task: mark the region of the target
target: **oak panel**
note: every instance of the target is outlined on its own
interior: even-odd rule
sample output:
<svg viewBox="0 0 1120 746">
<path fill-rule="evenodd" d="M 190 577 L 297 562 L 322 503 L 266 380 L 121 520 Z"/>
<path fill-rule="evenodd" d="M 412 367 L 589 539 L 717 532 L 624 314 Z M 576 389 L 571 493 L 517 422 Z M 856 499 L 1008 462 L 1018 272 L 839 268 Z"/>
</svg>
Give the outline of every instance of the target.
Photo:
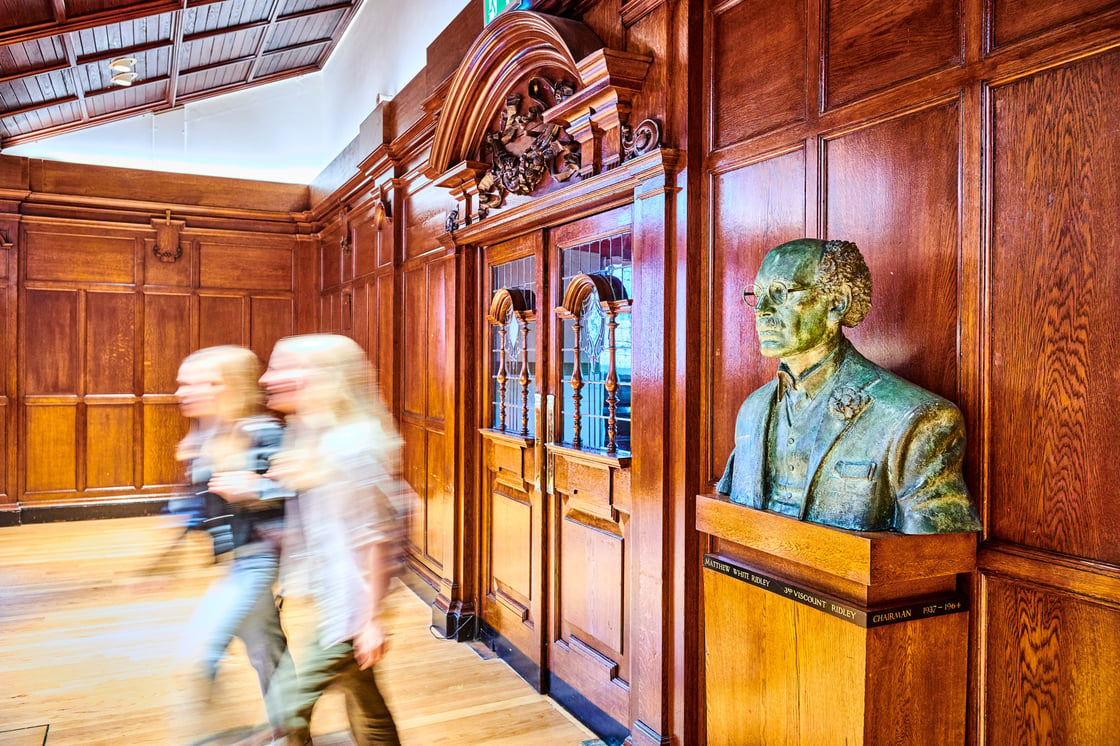
<svg viewBox="0 0 1120 746">
<path fill-rule="evenodd" d="M 112 405 L 87 403 L 85 448 L 86 470 L 86 487 L 91 488 L 124 487 L 133 485 L 135 477 L 133 465 L 133 448 L 135 433 L 134 408 L 132 404 Z"/>
<path fill-rule="evenodd" d="M 494 490 L 491 495 L 491 574 L 493 580 L 504 594 L 510 595 L 523 606 L 527 607 L 534 596 L 531 579 L 533 540 L 532 521 L 532 506 L 521 500 Z"/>
<path fill-rule="evenodd" d="M 720 8 L 713 14 L 712 25 L 713 48 L 710 75 L 712 90 L 712 140 L 715 147 L 721 147 L 805 118 L 807 114 L 806 76 L 807 72 L 807 0 L 790 2 L 760 3 L 746 1 Z"/>
<path fill-rule="evenodd" d="M 1102 605 L 991 575 L 982 582 L 989 616 L 983 647 L 987 660 L 986 689 L 982 694 L 985 713 L 984 728 L 985 743 L 991 746 L 1015 746 L 1028 743 L 1081 744 L 1104 743 L 1120 730 L 1120 690 L 1112 673 L 1120 666 L 1120 610 L 1112 605 Z"/>
<path fill-rule="evenodd" d="M 26 370 L 23 392 L 30 395 L 43 394 L 78 393 L 80 365 L 78 355 L 78 293 L 74 291 L 28 290 L 24 294 Z"/>
<path fill-rule="evenodd" d="M 250 313 L 250 347 L 263 361 L 267 360 L 277 340 L 294 332 L 293 307 L 292 301 L 288 299 L 251 297 L 249 301 Z"/>
<path fill-rule="evenodd" d="M 227 245 L 216 243 L 202 243 L 199 254 L 200 286 L 207 288 L 217 288 L 289 291 L 293 290 L 292 247 L 274 248 L 257 246 Z"/>
<path fill-rule="evenodd" d="M 377 350 L 377 364 L 382 396 L 388 399 L 390 392 L 399 388 L 399 383 L 394 380 L 393 376 L 395 356 L 395 339 L 394 330 L 397 316 L 394 312 L 394 279 L 392 275 L 385 275 L 377 278 L 377 308 L 378 316 L 376 328 Z"/>
<path fill-rule="evenodd" d="M 357 283 L 351 288 L 343 302 L 349 306 L 349 314 L 351 318 L 350 335 L 361 347 L 369 352 L 372 361 L 376 364 L 376 358 L 377 350 L 371 346 L 371 327 L 375 327 L 377 322 L 376 315 L 376 306 L 371 312 L 370 301 L 371 285 L 364 283 Z"/>
<path fill-rule="evenodd" d="M 403 463 L 405 478 L 420 499 L 410 517 L 408 531 L 408 538 L 415 552 L 422 556 L 426 551 L 426 528 L 428 511 L 426 498 L 427 482 L 426 453 L 426 440 L 423 429 L 404 420 L 399 426 L 403 442 Z"/>
<path fill-rule="evenodd" d="M 448 198 L 446 190 L 429 185 L 417 185 L 415 189 L 408 192 L 404 200 L 404 259 L 408 260 L 422 255 L 439 248 L 438 237 L 445 232 L 445 223 L 452 204 Z"/>
<path fill-rule="evenodd" d="M 381 238 L 383 231 L 377 229 L 371 215 L 367 214 L 353 224 L 353 260 L 352 264 L 354 277 L 361 277 L 370 273 L 377 268 Z"/>
<path fill-rule="evenodd" d="M 176 446 L 187 433 L 189 422 L 180 414 L 177 404 L 147 403 L 143 407 L 143 484 L 147 486 L 170 485 L 182 484 L 184 480 L 183 468 L 175 458 Z"/>
<path fill-rule="evenodd" d="M 426 555 L 442 568 L 448 560 L 446 552 L 449 548 L 448 540 L 454 532 L 455 511 L 452 504 L 453 499 L 452 488 L 454 477 L 449 471 L 447 463 L 447 444 L 445 434 L 430 431 L 426 432 L 426 469 L 426 512 L 427 516 L 426 535 Z"/>
<path fill-rule="evenodd" d="M 136 296 L 132 294 L 88 292 L 86 296 L 85 322 L 87 327 L 85 358 L 86 383 L 85 394 L 133 393 L 135 346 L 134 331 L 136 319 Z"/>
<path fill-rule="evenodd" d="M 403 291 L 403 336 L 401 348 L 401 379 L 402 406 L 404 411 L 420 415 L 426 414 L 425 402 L 427 370 L 427 337 L 426 328 L 428 302 L 426 269 L 422 268 L 404 272 Z"/>
<path fill-rule="evenodd" d="M 322 289 L 332 289 L 338 287 L 342 281 L 343 254 L 341 244 L 342 234 L 337 224 L 323 232 L 320 249 L 321 257 Z"/>
<path fill-rule="evenodd" d="M 991 17 L 989 21 L 993 47 L 1000 47 L 1099 13 L 1110 8 L 1114 8 L 1119 4 L 1114 0 L 1064 0 L 1060 2 L 1048 2 L 1044 0 L 992 0 L 985 5 Z"/>
<path fill-rule="evenodd" d="M 872 310 L 861 325 L 846 332 L 867 357 L 908 379 L 951 400 L 957 401 L 958 367 L 957 343 L 959 311 L 960 210 L 958 205 L 961 122 L 956 102 L 867 127 L 826 143 L 826 236 L 856 242 L 869 266 L 873 280 Z"/>
<path fill-rule="evenodd" d="M 429 263 L 427 301 L 427 342 L 424 346 L 428 356 L 427 367 L 427 404 L 426 413 L 428 417 L 443 420 L 449 416 L 453 392 L 453 360 L 451 355 L 454 319 L 454 290 L 452 286 L 455 276 L 452 265 L 444 261 Z"/>
<path fill-rule="evenodd" d="M 1112 498 L 1120 478 L 1120 460 L 1105 456 L 1120 450 L 1120 436 L 1112 414 L 1120 375 L 1110 350 L 1120 336 L 1120 324 L 1115 311 L 1120 292 L 1120 254 L 1113 249 L 1120 228 L 1120 183 L 1115 178 L 1120 162 L 1114 143 L 1120 120 L 1120 53 L 1113 52 L 992 89 L 993 194 L 990 272 L 990 407 L 999 417 L 991 433 L 990 472 L 998 475 L 990 489 L 990 532 L 994 538 L 1116 564 L 1120 563 L 1120 503 Z"/>
<path fill-rule="evenodd" d="M 833 107 L 907 80 L 959 64 L 961 60 L 960 6 L 958 1 L 928 0 L 897 0 L 888 4 L 871 0 L 827 0 L 827 20 L 825 84 L 827 106 Z"/>
<path fill-rule="evenodd" d="M 247 299 L 243 297 L 200 295 L 198 299 L 199 307 L 199 348 L 229 344 L 243 346 L 246 342 L 245 336 L 247 305 Z"/>
<path fill-rule="evenodd" d="M 94 227 L 89 233 L 59 233 L 29 228 L 24 235 L 24 249 L 26 253 L 25 278 L 30 280 L 96 282 L 113 283 L 132 283 L 136 281 L 136 239 L 131 237 L 106 236 Z"/>
<path fill-rule="evenodd" d="M 179 364 L 191 349 L 190 298 L 185 295 L 162 295 L 149 293 L 144 296 L 144 325 L 143 393 L 148 394 L 162 393 L 171 394 L 177 389 L 176 377 Z"/>
<path fill-rule="evenodd" d="M 25 471 L 25 493 L 52 491 L 77 491 L 77 405 L 29 405 L 25 406 L 26 430 Z"/>
<path fill-rule="evenodd" d="M 774 376 L 775 362 L 760 355 L 751 309 L 742 302 L 742 293 L 753 281 L 762 258 L 768 250 L 781 243 L 805 235 L 805 154 L 799 150 L 712 177 L 711 183 L 712 237 L 712 303 L 711 316 L 712 360 L 710 422 L 712 447 L 707 472 L 708 479 L 718 478 L 734 445 L 734 420 L 739 407 L 748 394 Z"/>
<path fill-rule="evenodd" d="M 623 574 L 623 541 L 621 537 L 587 525 L 569 517 L 562 520 L 560 560 L 560 616 L 564 626 L 573 628 L 572 633 L 594 648 L 604 645 L 614 654 L 623 653 L 623 600 L 625 593 L 625 582 Z"/>
</svg>

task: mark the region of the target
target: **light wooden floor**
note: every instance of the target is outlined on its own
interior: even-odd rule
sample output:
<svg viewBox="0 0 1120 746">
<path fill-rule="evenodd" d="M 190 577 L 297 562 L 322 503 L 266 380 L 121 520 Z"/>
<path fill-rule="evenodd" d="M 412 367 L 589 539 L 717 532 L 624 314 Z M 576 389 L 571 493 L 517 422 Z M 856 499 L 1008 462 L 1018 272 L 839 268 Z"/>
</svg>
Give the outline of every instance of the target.
<svg viewBox="0 0 1120 746">
<path fill-rule="evenodd" d="M 212 563 L 207 538 L 193 535 L 168 552 L 179 532 L 168 518 L 158 517 L 0 527 L 0 746 L 67 746 L 164 744 L 178 746 L 184 741 L 172 730 L 173 710 L 183 698 L 182 680 L 176 673 L 175 648 L 198 597 L 223 566 Z M 554 704 L 536 692 L 499 659 L 484 660 L 470 646 L 437 639 L 429 632 L 430 610 L 408 589 L 400 585 L 392 595 L 393 629 L 390 652 L 377 671 L 405 746 L 445 744 L 579 744 L 595 737 Z M 222 728 L 235 729 L 265 722 L 254 674 L 236 640 L 218 679 L 221 706 L 214 709 Z M 341 697 L 329 692 L 314 712 L 313 727 L 317 744 L 350 744 Z M 287 601 L 282 616 L 297 656 L 311 629 L 309 610 L 297 601 Z"/>
</svg>

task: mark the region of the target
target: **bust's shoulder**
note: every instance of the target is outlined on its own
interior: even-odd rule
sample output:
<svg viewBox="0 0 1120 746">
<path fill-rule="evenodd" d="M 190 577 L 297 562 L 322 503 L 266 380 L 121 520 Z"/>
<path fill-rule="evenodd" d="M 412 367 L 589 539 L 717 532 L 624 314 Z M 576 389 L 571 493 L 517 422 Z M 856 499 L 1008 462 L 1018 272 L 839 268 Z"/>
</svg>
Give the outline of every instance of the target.
<svg viewBox="0 0 1120 746">
<path fill-rule="evenodd" d="M 854 366 L 873 373 L 874 383 L 868 387 L 868 391 L 872 396 L 879 414 L 902 417 L 910 413 L 941 411 L 950 416 L 959 415 L 959 409 L 954 403 L 900 376 L 865 358 L 857 352 L 849 362 Z M 848 364 L 842 372 L 847 373 Z"/>
</svg>

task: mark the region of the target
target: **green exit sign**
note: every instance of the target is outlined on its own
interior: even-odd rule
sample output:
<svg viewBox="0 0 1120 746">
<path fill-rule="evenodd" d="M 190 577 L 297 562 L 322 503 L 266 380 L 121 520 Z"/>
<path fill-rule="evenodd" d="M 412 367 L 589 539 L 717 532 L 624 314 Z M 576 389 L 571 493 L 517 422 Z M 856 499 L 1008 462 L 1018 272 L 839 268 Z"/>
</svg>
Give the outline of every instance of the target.
<svg viewBox="0 0 1120 746">
<path fill-rule="evenodd" d="M 492 21 L 502 12 L 511 7 L 519 4 L 520 0 L 485 0 L 485 16 L 484 25 L 488 25 Z"/>
</svg>

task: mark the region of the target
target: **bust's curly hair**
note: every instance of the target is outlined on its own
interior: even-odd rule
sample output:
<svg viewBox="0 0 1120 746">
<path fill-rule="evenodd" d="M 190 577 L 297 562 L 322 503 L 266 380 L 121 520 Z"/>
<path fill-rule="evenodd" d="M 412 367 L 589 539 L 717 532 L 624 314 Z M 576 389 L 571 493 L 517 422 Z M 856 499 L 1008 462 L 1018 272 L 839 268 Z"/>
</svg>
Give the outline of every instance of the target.
<svg viewBox="0 0 1120 746">
<path fill-rule="evenodd" d="M 872 282 L 870 272 L 861 253 L 854 242 L 839 240 L 829 240 L 824 243 L 818 267 L 817 284 L 821 292 L 827 295 L 837 293 L 842 285 L 847 285 L 851 292 L 851 302 L 841 321 L 842 325 L 849 327 L 855 327 L 863 320 L 871 307 Z"/>
</svg>

